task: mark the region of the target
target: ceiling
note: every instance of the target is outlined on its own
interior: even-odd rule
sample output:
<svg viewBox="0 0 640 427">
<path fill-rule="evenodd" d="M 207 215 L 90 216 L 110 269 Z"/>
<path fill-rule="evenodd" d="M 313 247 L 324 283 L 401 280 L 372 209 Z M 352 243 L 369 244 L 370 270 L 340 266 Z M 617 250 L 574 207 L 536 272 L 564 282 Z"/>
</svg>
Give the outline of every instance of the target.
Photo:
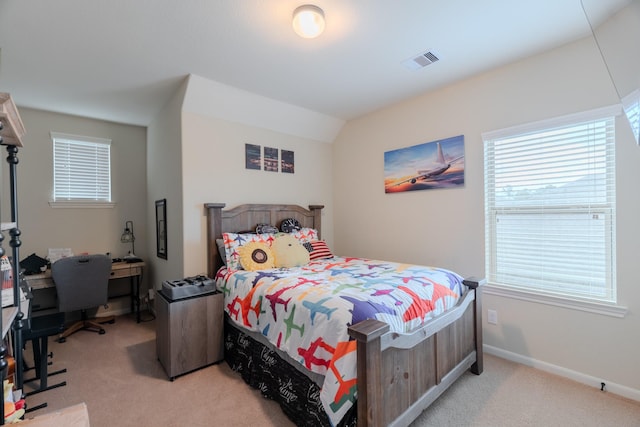
<svg viewBox="0 0 640 427">
<path fill-rule="evenodd" d="M 318 0 L 313 3 L 325 10 L 326 30 L 318 39 L 301 39 L 291 28 L 291 12 L 305 1 L 301 0 L 0 0 L 0 92 L 10 92 L 18 107 L 28 107 L 143 126 L 147 126 L 189 73 L 346 121 L 385 106 L 566 43 L 590 34 L 580 0 L 401 0 Z M 407 69 L 401 62 L 429 50 L 437 54 L 439 61 L 415 71 Z M 598 0 L 601 14 L 612 13 L 630 0 Z"/>
</svg>

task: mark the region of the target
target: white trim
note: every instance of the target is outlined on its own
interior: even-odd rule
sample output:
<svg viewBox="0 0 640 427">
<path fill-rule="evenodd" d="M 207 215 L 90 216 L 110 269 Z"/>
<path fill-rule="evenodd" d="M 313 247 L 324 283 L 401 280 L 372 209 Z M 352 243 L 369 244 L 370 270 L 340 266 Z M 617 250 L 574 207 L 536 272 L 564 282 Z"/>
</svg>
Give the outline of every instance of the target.
<svg viewBox="0 0 640 427">
<path fill-rule="evenodd" d="M 508 288 L 494 284 L 488 284 L 483 287 L 483 293 L 493 295 L 556 306 L 620 318 L 624 317 L 628 311 L 627 307 L 622 306 L 615 304 L 569 299 L 565 297 L 529 292 L 520 289 Z"/>
<path fill-rule="evenodd" d="M 604 117 L 619 116 L 622 112 L 622 107 L 619 103 L 615 105 L 604 107 L 583 112 L 575 113 L 525 124 L 481 133 L 483 141 L 498 139 L 504 137 L 509 137 L 515 134 L 524 134 L 535 131 L 538 131 L 543 128 L 554 128 L 569 124 L 574 124 L 578 122 L 600 119 Z"/>
<path fill-rule="evenodd" d="M 114 208 L 116 204 L 115 202 L 93 201 L 49 201 L 50 207 L 55 208 Z"/>
<path fill-rule="evenodd" d="M 67 140 L 75 142 L 87 142 L 103 144 L 111 146 L 112 140 L 110 139 L 96 137 L 84 136 L 63 133 L 51 131 L 50 134 L 52 143 L 54 139 L 59 140 Z"/>
<path fill-rule="evenodd" d="M 595 387 L 600 390 L 602 381 L 606 384 L 605 391 L 636 401 L 640 401 L 640 390 L 635 389 L 600 378 L 595 377 L 566 368 L 548 363 L 492 346 L 484 344 L 483 351 L 489 354 L 514 362 L 550 373 L 564 377 L 585 385 Z"/>
<path fill-rule="evenodd" d="M 622 98 L 621 101 L 624 108 L 626 108 L 631 104 L 633 104 L 636 100 L 640 99 L 640 89 L 635 89 L 635 90 L 631 92 Z"/>
<path fill-rule="evenodd" d="M 628 122 L 631 127 L 636 143 L 640 145 L 640 125 L 638 115 L 640 112 L 638 109 L 640 106 L 640 89 L 637 89 L 621 99 L 622 104 Z M 633 113 L 633 107 L 635 107 L 635 116 Z"/>
</svg>

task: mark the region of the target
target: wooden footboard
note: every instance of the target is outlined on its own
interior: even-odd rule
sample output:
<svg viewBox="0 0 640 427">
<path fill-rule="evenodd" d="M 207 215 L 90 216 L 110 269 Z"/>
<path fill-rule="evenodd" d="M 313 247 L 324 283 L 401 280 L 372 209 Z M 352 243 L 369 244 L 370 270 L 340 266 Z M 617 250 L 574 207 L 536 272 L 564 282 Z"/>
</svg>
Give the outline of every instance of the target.
<svg viewBox="0 0 640 427">
<path fill-rule="evenodd" d="M 359 323 L 349 328 L 349 335 L 357 340 L 358 409 L 358 426 L 404 426 L 409 424 L 459 377 L 468 369 L 477 375 L 483 371 L 481 316 L 481 289 L 476 282 L 472 282 L 468 291 L 453 309 L 432 320 L 410 334 L 391 333 L 386 323 L 371 319 Z"/>
</svg>

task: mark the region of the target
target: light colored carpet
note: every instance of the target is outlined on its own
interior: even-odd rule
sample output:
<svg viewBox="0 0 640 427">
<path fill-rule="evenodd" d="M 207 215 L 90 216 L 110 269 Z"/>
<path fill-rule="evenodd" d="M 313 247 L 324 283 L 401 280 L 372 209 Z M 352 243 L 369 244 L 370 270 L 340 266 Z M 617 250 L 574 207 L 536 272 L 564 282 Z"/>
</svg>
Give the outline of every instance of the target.
<svg viewBox="0 0 640 427">
<path fill-rule="evenodd" d="M 224 363 L 207 367 L 169 381 L 156 356 L 154 321 L 137 324 L 131 315 L 119 316 L 115 324 L 106 324 L 107 333 L 103 335 L 81 331 L 69 337 L 66 343 L 60 344 L 50 339 L 50 349 L 54 354 L 50 371 L 67 368 L 68 372 L 48 378 L 50 385 L 66 379 L 68 385 L 27 397 L 29 408 L 47 401 L 49 407 L 26 414 L 31 417 L 84 401 L 87 405 L 92 427 L 115 426 L 292 426 L 277 404 L 261 397 Z M 640 404 L 540 371 L 486 355 L 483 375 L 466 374 L 413 423 L 413 427 L 432 426 L 640 426 Z M 26 359 L 32 364 L 31 346 L 27 344 Z M 24 385 L 26 393 L 36 386 L 36 382 Z"/>
</svg>

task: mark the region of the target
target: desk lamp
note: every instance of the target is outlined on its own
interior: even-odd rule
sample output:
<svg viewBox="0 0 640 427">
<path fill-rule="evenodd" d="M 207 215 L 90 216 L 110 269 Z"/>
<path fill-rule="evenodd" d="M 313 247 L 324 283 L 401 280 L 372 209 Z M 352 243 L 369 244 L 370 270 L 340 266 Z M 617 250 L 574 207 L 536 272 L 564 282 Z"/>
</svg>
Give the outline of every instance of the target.
<svg viewBox="0 0 640 427">
<path fill-rule="evenodd" d="M 125 258 L 130 257 L 135 258 L 135 249 L 134 245 L 135 237 L 133 230 L 133 221 L 125 221 L 125 228 L 123 233 L 121 236 L 121 243 L 132 243 L 132 249 L 129 253 Z"/>
</svg>

